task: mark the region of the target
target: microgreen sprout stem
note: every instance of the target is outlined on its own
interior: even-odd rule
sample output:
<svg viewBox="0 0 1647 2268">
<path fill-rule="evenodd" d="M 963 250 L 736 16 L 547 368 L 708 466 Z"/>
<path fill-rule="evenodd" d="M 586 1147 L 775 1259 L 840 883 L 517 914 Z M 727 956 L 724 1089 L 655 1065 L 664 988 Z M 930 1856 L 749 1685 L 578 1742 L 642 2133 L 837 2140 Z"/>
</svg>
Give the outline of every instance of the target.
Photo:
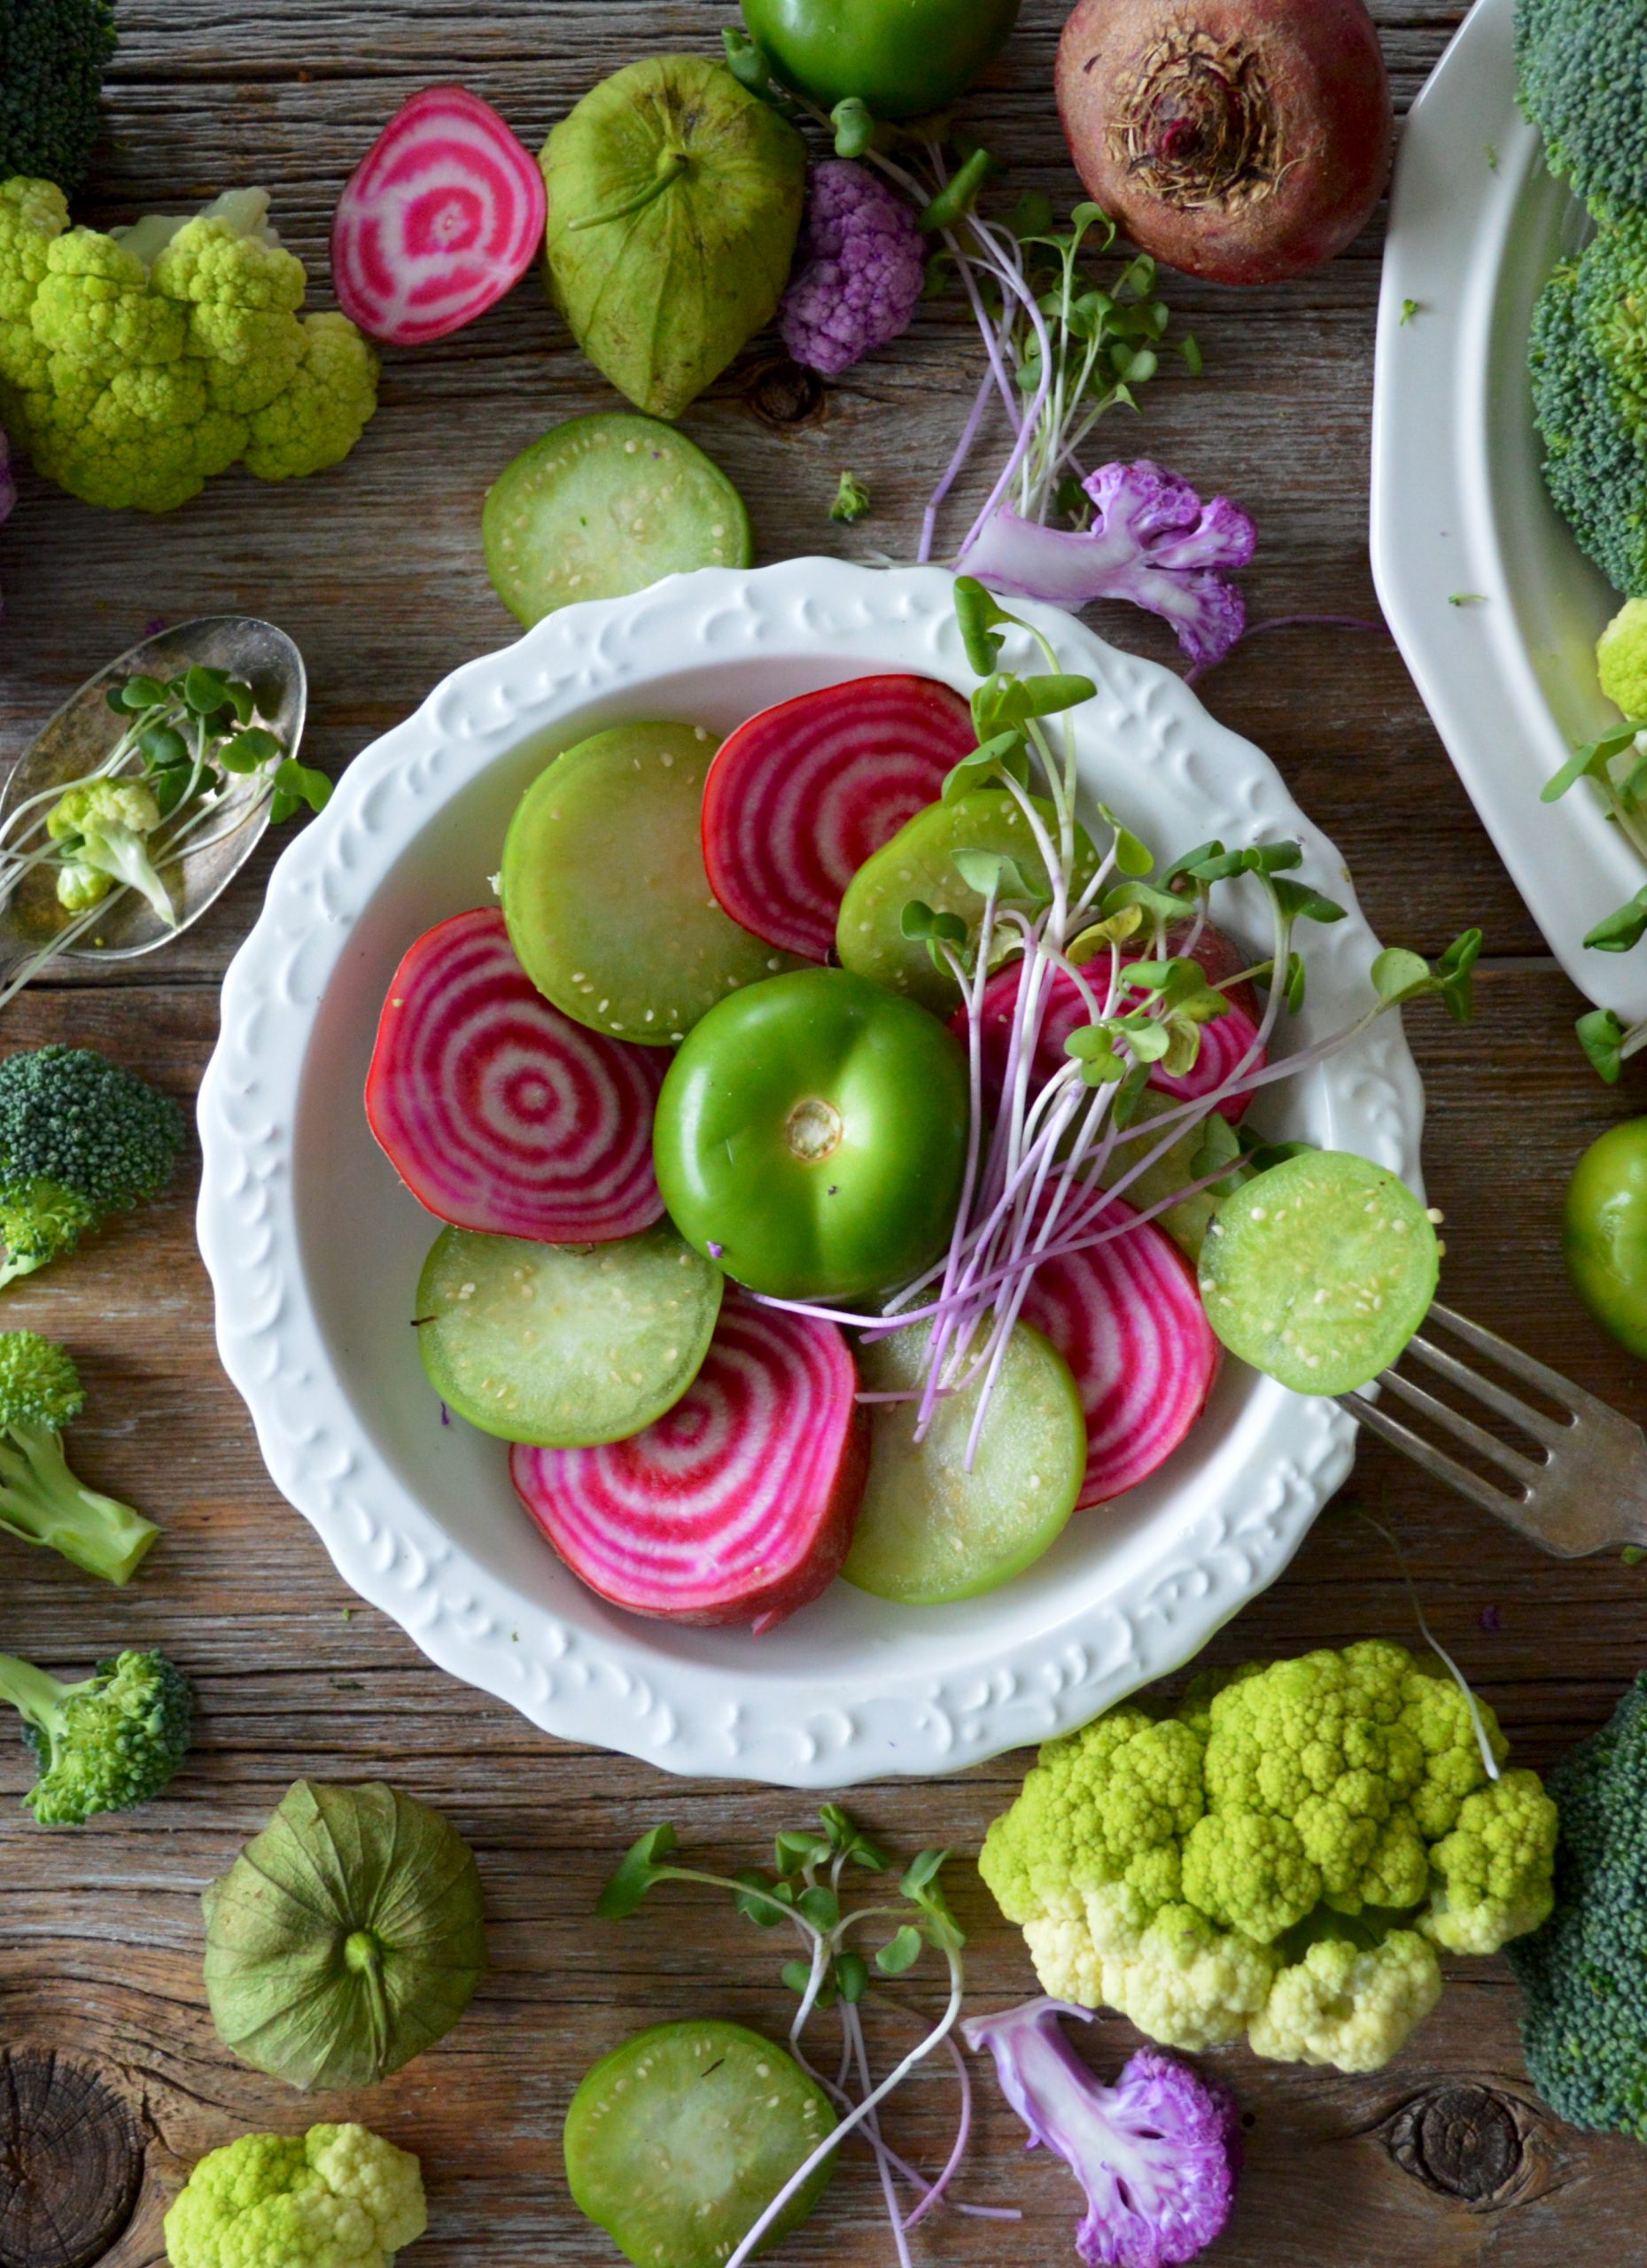
<svg viewBox="0 0 1647 2268">
<path fill-rule="evenodd" d="M 932 1849 L 920 1853 L 898 1876 L 896 1896 L 843 1909 L 843 1882 L 851 1869 L 884 1877 L 894 1867 L 890 1856 L 836 1806 L 825 1805 L 816 1829 L 787 1830 L 775 1838 L 773 1867 L 726 1876 L 676 1862 L 674 1829 L 661 1824 L 636 1841 L 602 1894 L 596 1911 L 603 1919 L 625 1919 L 662 1883 L 680 1880 L 728 1891 L 742 1916 L 762 1929 L 789 1925 L 800 1941 L 804 1956 L 783 1965 L 783 1981 L 799 1998 L 789 2034 L 795 2060 L 827 2092 L 841 2114 L 837 2124 L 766 2205 L 728 2258 L 725 2268 L 742 2268 L 796 2193 L 850 2134 L 860 2130 L 875 2159 L 901 2266 L 910 2260 L 905 2233 L 940 2203 L 972 2218 L 1018 2218 L 1015 2210 L 965 2204 L 949 2194 L 965 2156 L 971 2123 L 971 2090 L 964 2063 L 951 2038 L 962 2005 L 964 1938 L 947 1904 L 939 1878 L 948 1853 Z M 889 2147 L 880 2126 L 879 2109 L 917 2067 L 942 2047 L 948 2047 L 960 2084 L 959 2117 L 956 2139 L 939 2177 L 929 2180 Z M 859 2008 L 874 1992 L 873 1976 L 893 1979 L 913 1969 L 928 1951 L 941 1955 L 948 1973 L 945 2005 L 936 2023 L 921 2019 L 921 2037 L 886 2077 L 875 2080 Z M 839 2070 L 832 2080 L 808 2060 L 802 2042 L 813 2016 L 835 2010 L 842 2035 Z M 870 1961 L 848 1940 L 870 1928 L 883 1938 Z M 915 2193 L 913 2204 L 905 2211 L 898 2186 Z"/>
<path fill-rule="evenodd" d="M 1336 923 L 1344 910 L 1296 876 L 1304 855 L 1297 843 L 1200 843 L 1159 871 L 1152 850 L 1099 804 L 1101 850 L 1084 835 L 1078 819 L 1074 713 L 1096 694 L 1091 680 L 1060 672 L 1055 651 L 1035 632 L 1046 672 L 1018 676 L 1000 667 L 1007 635 L 1028 629 L 974 579 L 957 582 L 958 622 L 979 685 L 972 700 L 978 749 L 953 769 L 944 796 L 988 788 L 1012 798 L 1025 819 L 1040 871 L 996 853 L 958 847 L 952 860 L 980 903 L 974 920 L 913 901 L 904 909 L 903 928 L 954 981 L 964 1014 L 973 1116 L 960 1202 L 946 1253 L 872 1312 L 770 1300 L 874 1336 L 925 1324 L 928 1336 L 920 1386 L 864 1399 L 914 1402 L 916 1440 L 923 1438 L 941 1400 L 978 1387 L 966 1461 L 972 1466 L 1009 1342 L 1039 1267 L 1124 1236 L 1200 1193 L 1231 1186 L 1289 1154 L 1236 1130 L 1224 1107 L 1312 1071 L 1395 1008 L 1435 995 L 1458 1021 L 1467 1020 L 1480 932 L 1467 931 L 1434 964 L 1399 948 L 1374 959 L 1366 1007 L 1336 1030 L 1270 1060 L 1281 1023 L 1303 1007 L 1306 966 L 1294 942 L 1301 925 Z M 1214 889 L 1241 882 L 1263 891 L 1271 920 L 1268 958 L 1214 983 L 1193 951 L 1208 928 Z M 1206 1028 L 1228 1014 L 1234 986 L 1262 983 L 1268 995 L 1251 1037 L 1225 1075 L 1185 1095 L 1181 1084 L 1200 1062 Z M 988 1116 L 983 1073 L 984 994 L 991 975 L 1019 967 L 998 1099 Z M 1118 1201 L 1182 1145 L 1189 1169 L 1181 1184 L 1135 1212 Z M 1086 1020 L 1068 1033 L 1059 1068 L 1045 1068 L 1046 1024 L 1059 990 L 1073 990 Z M 1146 1086 L 1162 1078 L 1150 1112 L 1141 1115 Z"/>
<path fill-rule="evenodd" d="M 78 947 L 105 921 L 112 904 L 136 888 L 169 928 L 180 924 L 167 872 L 230 839 L 265 811 L 276 824 L 303 807 L 321 810 L 331 790 L 324 775 L 296 762 L 276 734 L 259 720 L 253 687 L 218 669 L 195 664 L 167 680 L 139 673 L 110 688 L 107 703 L 121 723 L 106 756 L 87 773 L 34 793 L 16 804 L 0 823 L 0 907 L 10 906 L 30 874 L 54 871 L 59 921 L 39 948 L 12 970 L 0 991 L 1 1007 L 56 959 Z M 248 793 L 231 798 L 230 783 L 237 777 L 248 781 Z"/>
</svg>

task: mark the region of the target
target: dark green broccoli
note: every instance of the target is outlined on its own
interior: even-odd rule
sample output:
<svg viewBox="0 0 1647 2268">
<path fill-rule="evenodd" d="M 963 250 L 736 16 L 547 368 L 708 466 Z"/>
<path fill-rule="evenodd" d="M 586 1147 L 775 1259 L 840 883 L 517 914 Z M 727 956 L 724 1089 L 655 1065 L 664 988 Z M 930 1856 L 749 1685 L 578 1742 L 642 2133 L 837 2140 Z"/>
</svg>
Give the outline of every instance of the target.
<svg viewBox="0 0 1647 2268">
<path fill-rule="evenodd" d="M 176 1104 L 136 1076 L 89 1050 L 50 1046 L 12 1054 L 0 1066 L 0 1288 L 73 1252 L 82 1235 L 108 1216 L 158 1197 L 172 1177 L 183 1138 L 183 1121 Z"/>
<path fill-rule="evenodd" d="M 24 1660 L 0 1654 L 0 1700 L 10 1701 L 24 1718 L 25 1735 L 41 1768 L 40 1778 L 23 1799 L 42 1825 L 82 1825 L 95 1814 L 130 1810 L 157 1797 L 173 1779 L 190 1748 L 194 1695 L 187 1677 L 162 1653 L 127 1651 L 99 1665 L 94 1677 L 81 1684 L 67 1685 Z"/>
<path fill-rule="evenodd" d="M 1647 207 L 1647 0 L 1517 0 L 1515 31 L 1521 107 L 1543 135 L 1550 169 L 1570 183 L 1600 221 Z"/>
<path fill-rule="evenodd" d="M 59 1434 L 82 1411 L 85 1398 L 74 1362 L 65 1348 L 30 1331 L 0 1332 L 0 1529 L 22 1540 L 54 1550 L 86 1572 L 120 1585 L 128 1581 L 159 1535 L 159 1529 L 128 1505 L 84 1487 L 67 1464 Z"/>
<path fill-rule="evenodd" d="M 1583 2130 L 1622 2132 L 1647 2142 L 1647 1679 L 1644 1675 L 1624 1697 L 1608 1727 L 1565 1757 L 1545 1783 L 1559 1811 L 1553 1914 L 1544 1926 L 1506 1948 L 1527 1999 L 1522 2031 L 1528 2070 L 1540 2093 L 1558 2116 Z"/>
<path fill-rule="evenodd" d="M 0 180 L 19 175 L 47 179 L 68 193 L 79 187 L 88 169 L 99 128 L 98 102 L 104 67 L 114 52 L 117 37 L 112 0 L 0 0 Z"/>
<path fill-rule="evenodd" d="M 1580 258 L 1558 264 L 1534 311 L 1530 354 L 1534 414 L 1546 447 L 1545 478 L 1551 494 L 1582 548 L 1620 592 L 1631 596 L 1647 594 L 1647 216 L 1602 230 Z"/>
</svg>

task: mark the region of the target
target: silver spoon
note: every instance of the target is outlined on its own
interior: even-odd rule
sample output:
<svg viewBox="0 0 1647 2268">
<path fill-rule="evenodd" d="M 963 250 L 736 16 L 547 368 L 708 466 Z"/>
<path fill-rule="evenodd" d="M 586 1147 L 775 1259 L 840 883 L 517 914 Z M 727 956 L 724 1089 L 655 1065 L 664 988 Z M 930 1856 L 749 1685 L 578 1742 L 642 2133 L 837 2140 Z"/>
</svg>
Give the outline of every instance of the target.
<svg viewBox="0 0 1647 2268">
<path fill-rule="evenodd" d="M 297 755 L 307 714 L 307 672 L 299 648 L 281 629 L 258 617 L 218 614 L 195 618 L 148 638 L 107 664 L 63 704 L 14 765 L 0 796 L 0 828 L 20 803 L 92 773 L 114 748 L 123 726 L 106 700 L 111 687 L 139 674 L 171 680 L 198 664 L 250 684 L 257 700 L 255 721 L 277 736 L 287 757 Z M 207 911 L 246 863 L 268 825 L 268 784 L 257 775 L 230 774 L 204 841 L 159 862 L 172 889 L 178 917 L 175 928 L 166 925 L 137 890 L 118 887 L 97 910 L 86 944 L 75 944 L 53 959 L 88 965 L 131 960 L 170 944 Z M 65 924 L 50 866 L 25 878 L 0 909 L 0 999 Z"/>
</svg>

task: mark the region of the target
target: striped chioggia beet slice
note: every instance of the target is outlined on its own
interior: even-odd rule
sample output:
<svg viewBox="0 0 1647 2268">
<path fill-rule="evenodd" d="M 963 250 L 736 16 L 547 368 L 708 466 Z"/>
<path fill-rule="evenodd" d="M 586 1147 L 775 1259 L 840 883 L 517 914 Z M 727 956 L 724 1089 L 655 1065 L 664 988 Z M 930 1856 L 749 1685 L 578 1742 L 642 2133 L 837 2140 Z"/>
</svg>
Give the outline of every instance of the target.
<svg viewBox="0 0 1647 2268">
<path fill-rule="evenodd" d="M 967 703 L 948 686 L 916 675 L 886 675 L 858 679 L 787 701 L 750 718 L 724 742 L 710 771 L 703 805 L 703 855 L 714 895 L 734 921 L 770 944 L 820 963 L 835 946 L 840 904 L 853 874 L 921 810 L 939 799 L 947 773 L 978 745 Z"/>
<path fill-rule="evenodd" d="M 1169 1237 L 1150 1223 L 1139 1223 L 1111 1240 L 1044 1263 L 1034 1274 L 1022 1317 L 1043 1333 L 1068 1363 L 1082 1399 L 1088 1425 L 1088 1463 L 1076 1509 L 1107 1503 L 1143 1481 L 1176 1449 L 1199 1419 L 1217 1375 L 1221 1349 L 1203 1309 L 1194 1273 Z M 1133 1219 L 1129 1208 L 1112 1199 L 1095 1228 Z"/>
<path fill-rule="evenodd" d="M 693 1385 L 667 1413 L 633 1438 L 607 1447 L 566 1450 L 516 1447 L 511 1455 L 511 1478 L 526 1508 L 567 1566 L 602 1597 L 635 1612 L 705 1626 L 752 1623 L 757 1635 L 816 1598 L 836 1576 L 850 1545 L 866 1478 L 868 1437 L 853 1356 L 836 1325 L 763 1306 L 728 1285 L 709 1351 Z"/>
<path fill-rule="evenodd" d="M 402 959 L 382 1012 L 366 1089 L 367 1115 L 374 1134 L 408 1189 L 437 1217 L 468 1230 L 553 1243 L 591 1244 L 630 1237 L 656 1223 L 664 1210 L 652 1161 L 651 1126 L 666 1063 L 658 1052 L 601 1035 L 563 1015 L 539 992 L 518 963 L 501 910 L 486 908 L 454 916 L 422 936 Z"/>
<path fill-rule="evenodd" d="M 1154 1066 L 1148 1082 L 1150 1088 L 1177 1099 L 1190 1100 L 1209 1094 L 1239 1068 L 1257 1037 L 1256 1002 L 1248 985 L 1233 990 L 1228 1012 L 1202 1026 L 1200 1052 L 1191 1072 L 1175 1076 Z M 1037 1091 L 1068 1060 L 1064 1044 L 1072 1032 L 1092 1021 L 1091 1012 L 1075 980 L 1060 971 L 1053 975 L 1047 989 L 1047 1005 L 1031 1072 L 1031 1093 Z M 1007 1064 L 1022 963 L 1015 962 L 991 979 L 984 994 L 982 1050 L 984 1095 L 992 1107 L 999 1099 Z M 1109 971 L 1107 954 L 1089 964 L 1088 979 L 1101 1005 Z M 1247 1109 L 1251 1096 L 1243 1093 L 1226 1098 L 1216 1107 L 1231 1122 L 1239 1122 Z M 964 1045 L 967 1037 L 965 1008 L 952 1018 L 952 1028 Z M 1119 1004 L 1123 1010 L 1143 1004 L 1142 992 Z M 1255 1071 L 1263 1067 L 1265 1053 L 1258 1053 L 1247 1068 Z"/>
<path fill-rule="evenodd" d="M 341 309 L 368 335 L 383 342 L 411 346 L 441 338 L 474 320 L 503 296 L 531 266 L 541 244 L 546 222 L 546 190 L 540 165 L 493 109 L 460 86 L 439 84 L 416 94 L 395 113 L 346 186 L 332 224 L 330 255 L 334 289 Z"/>
</svg>

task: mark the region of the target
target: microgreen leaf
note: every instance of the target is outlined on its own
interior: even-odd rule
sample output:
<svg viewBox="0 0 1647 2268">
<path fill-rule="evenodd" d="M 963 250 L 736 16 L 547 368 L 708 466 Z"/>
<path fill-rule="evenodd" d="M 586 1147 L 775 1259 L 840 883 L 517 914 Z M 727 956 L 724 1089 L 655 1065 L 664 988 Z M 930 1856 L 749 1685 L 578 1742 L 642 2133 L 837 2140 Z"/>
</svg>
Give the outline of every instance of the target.
<svg viewBox="0 0 1647 2268">
<path fill-rule="evenodd" d="M 1124 905 L 1081 932 L 1067 947 L 1067 956 L 1076 967 L 1092 959 L 1106 946 L 1123 944 L 1138 933 L 1144 922 L 1143 909 L 1135 905 Z"/>
<path fill-rule="evenodd" d="M 136 747 L 147 770 L 152 773 L 175 767 L 186 770 L 192 766 L 192 756 L 188 742 L 173 726 L 157 723 L 146 728 L 138 737 Z"/>
<path fill-rule="evenodd" d="M 921 1930 L 912 1922 L 900 1927 L 893 1938 L 875 1953 L 875 1965 L 884 1975 L 894 1976 L 903 1974 L 919 1960 L 923 1947 L 923 1938 Z"/>
<path fill-rule="evenodd" d="M 1009 729 L 985 739 L 973 753 L 959 761 L 945 778 L 941 797 L 946 803 L 988 784 L 1008 769 L 1022 776 L 1023 745 L 1022 733 Z"/>
<path fill-rule="evenodd" d="M 1621 1019 L 1611 1009 L 1595 1009 L 1578 1020 L 1575 1028 L 1580 1045 L 1598 1076 L 1608 1085 L 1617 1084 L 1621 1076 L 1624 1060 L 1622 1049 L 1628 1035 Z"/>
<path fill-rule="evenodd" d="M 1302 861 L 1301 846 L 1294 841 L 1257 845 L 1230 852 L 1216 846 L 1209 855 L 1184 868 L 1191 878 L 1206 885 L 1247 874 L 1255 874 L 1267 878 L 1282 871 L 1298 866 Z"/>
<path fill-rule="evenodd" d="M 1130 1068 L 1118 1086 L 1110 1114 L 1113 1123 L 1119 1129 L 1123 1129 L 1131 1123 L 1149 1081 L 1151 1066 L 1139 1061 Z"/>
<path fill-rule="evenodd" d="M 742 31 L 729 27 L 723 29 L 722 35 L 726 64 L 734 77 L 750 91 L 758 95 L 765 91 L 771 82 L 771 66 L 764 51 Z"/>
<path fill-rule="evenodd" d="M 901 912 L 900 925 L 902 936 L 912 941 L 944 942 L 959 946 L 965 944 L 968 934 L 967 923 L 959 916 L 950 911 L 936 912 L 923 901 L 909 901 Z"/>
<path fill-rule="evenodd" d="M 1295 1016 L 1301 1013 L 1306 998 L 1308 977 L 1307 965 L 1302 956 L 1295 951 L 1289 953 L 1286 980 L 1285 997 L 1288 1013 Z"/>
<path fill-rule="evenodd" d="M 1317 1146 L 1302 1141 L 1271 1142 L 1244 1124 L 1238 1131 L 1238 1141 L 1247 1163 L 1255 1171 L 1262 1172 L 1296 1157 L 1314 1153 Z"/>
<path fill-rule="evenodd" d="M 1222 856 L 1225 849 L 1221 841 L 1212 839 L 1183 854 L 1169 864 L 1159 878 L 1163 889 L 1180 878 L 1193 879 L 1200 866 L 1208 859 Z M 1175 907 L 1175 912 L 1181 912 L 1181 907 Z"/>
<path fill-rule="evenodd" d="M 1005 642 L 1003 632 L 1006 626 L 1024 627 L 1020 619 L 1003 610 L 985 586 L 973 577 L 959 577 L 955 585 L 956 616 L 969 663 L 980 678 L 988 678 L 995 670 Z"/>
<path fill-rule="evenodd" d="M 866 104 L 858 97 L 850 97 L 836 104 L 829 114 L 835 132 L 835 154 L 843 159 L 852 159 L 861 157 L 873 144 L 876 129 L 875 120 Z"/>
<path fill-rule="evenodd" d="M 1139 1017 L 1123 1019 L 1128 1044 L 1136 1061 L 1149 1064 L 1161 1063 L 1168 1053 L 1170 1044 L 1170 1031 L 1165 1021 Z"/>
<path fill-rule="evenodd" d="M 196 714 L 205 717 L 214 716 L 229 704 L 229 680 L 222 671 L 199 664 L 190 666 L 183 680 L 182 695 L 186 706 Z"/>
<path fill-rule="evenodd" d="M 810 1961 L 797 1957 L 785 1962 L 781 1972 L 782 1982 L 798 1996 L 804 1997 L 812 1983 L 812 1965 Z M 834 1988 L 827 1982 L 820 1988 L 816 1997 L 818 2007 L 826 2009 L 833 2004 Z"/>
<path fill-rule="evenodd" d="M 1477 928 L 1463 932 L 1444 951 L 1438 964 L 1438 976 L 1444 1006 L 1454 1021 L 1462 1024 L 1470 1022 L 1473 1011 L 1472 975 L 1484 944 L 1483 933 Z"/>
<path fill-rule="evenodd" d="M 677 1837 L 672 1825 L 663 1823 L 649 1830 L 634 1843 L 599 1896 L 594 1912 L 602 1920 L 623 1920 L 637 1909 L 651 1888 L 669 1876 L 670 1870 L 659 1863 L 676 1847 Z"/>
<path fill-rule="evenodd" d="M 836 1927 L 840 1920 L 840 1900 L 835 1891 L 824 1884 L 813 1884 L 800 1892 L 796 1901 L 796 1910 L 818 1930 L 827 1932 Z"/>
<path fill-rule="evenodd" d="M 332 783 L 323 773 L 288 758 L 280 764 L 275 776 L 276 796 L 289 800 L 294 812 L 299 804 L 307 804 L 310 811 L 317 813 L 325 808 L 332 791 Z"/>
<path fill-rule="evenodd" d="M 763 1929 L 781 1926 L 794 1899 L 788 1885 L 776 1885 L 769 1876 L 753 1868 L 740 1870 L 735 1878 L 742 1887 L 734 1900 L 737 1914 Z"/>
<path fill-rule="evenodd" d="M 1102 912 L 1107 919 L 1127 908 L 1135 908 L 1162 921 L 1180 921 L 1185 917 L 1185 901 L 1148 882 L 1134 880 L 1119 884 L 1106 893 L 1102 902 Z"/>
<path fill-rule="evenodd" d="M 1591 928 L 1581 941 L 1586 948 L 1608 952 L 1620 953 L 1632 950 L 1647 932 L 1647 886 L 1628 903 Z"/>
<path fill-rule="evenodd" d="M 951 851 L 951 862 L 968 888 L 985 899 L 1020 900 L 1038 907 L 1051 903 L 1052 893 L 1043 881 L 1027 874 L 1015 858 L 1009 855 L 971 848 L 959 848 Z"/>
<path fill-rule="evenodd" d="M 941 191 L 928 204 L 918 216 L 916 224 L 923 233 L 936 233 L 954 229 L 971 209 L 987 178 L 1001 170 L 1001 162 L 982 147 L 975 147 Z"/>
<path fill-rule="evenodd" d="M 151 676 L 139 674 L 111 690 L 109 696 L 110 705 L 131 714 L 139 714 L 147 710 L 163 704 L 167 697 L 167 687 Z"/>
<path fill-rule="evenodd" d="M 835 1964 L 835 1978 L 843 1999 L 850 2004 L 855 2005 L 863 2000 L 870 1981 L 868 1967 L 862 1956 L 854 1952 L 847 1951 L 837 1954 Z"/>
<path fill-rule="evenodd" d="M 252 727 L 235 734 L 226 741 L 218 751 L 218 758 L 226 770 L 237 774 L 250 774 L 282 754 L 282 743 L 273 734 L 261 727 Z M 297 770 L 307 771 L 307 767 L 294 766 Z M 287 792 L 298 792 L 294 788 Z"/>
<path fill-rule="evenodd" d="M 1371 966 L 1371 975 L 1375 990 L 1387 1004 L 1396 1005 L 1413 998 L 1432 987 L 1433 982 L 1428 963 L 1421 956 L 1402 948 L 1389 948 L 1379 953 Z"/>
<path fill-rule="evenodd" d="M 1200 1140 L 1190 1160 L 1190 1170 L 1193 1179 L 1202 1179 L 1239 1161 L 1243 1154 L 1239 1138 L 1235 1129 L 1221 1112 L 1214 1111 L 1202 1123 Z"/>
<path fill-rule="evenodd" d="M 1541 791 L 1541 801 L 1550 804 L 1562 798 L 1582 777 L 1604 775 L 1612 760 L 1633 746 L 1639 735 L 1647 732 L 1647 720 L 1633 719 L 1604 734 L 1593 742 L 1581 745 Z"/>
<path fill-rule="evenodd" d="M 908 1866 L 900 1879 L 898 1886 L 900 1894 L 919 1903 L 921 1894 L 936 1883 L 950 1855 L 949 1849 L 924 1849 Z"/>
<path fill-rule="evenodd" d="M 797 1873 L 808 1865 L 826 1863 L 834 1853 L 830 1842 L 810 1830 L 781 1830 L 774 1837 L 774 1862 L 780 1877 Z"/>
<path fill-rule="evenodd" d="M 1290 922 L 1303 920 L 1323 924 L 1334 923 L 1345 919 L 1345 908 L 1306 886 L 1283 878 L 1273 878 L 1270 884 L 1277 904 L 1285 919 Z"/>
<path fill-rule="evenodd" d="M 1136 880 L 1149 874 L 1154 865 L 1154 855 L 1141 840 L 1127 829 L 1107 805 L 1099 804 L 1100 814 L 1114 832 L 1115 863 L 1118 870 L 1124 875 Z"/>
</svg>

